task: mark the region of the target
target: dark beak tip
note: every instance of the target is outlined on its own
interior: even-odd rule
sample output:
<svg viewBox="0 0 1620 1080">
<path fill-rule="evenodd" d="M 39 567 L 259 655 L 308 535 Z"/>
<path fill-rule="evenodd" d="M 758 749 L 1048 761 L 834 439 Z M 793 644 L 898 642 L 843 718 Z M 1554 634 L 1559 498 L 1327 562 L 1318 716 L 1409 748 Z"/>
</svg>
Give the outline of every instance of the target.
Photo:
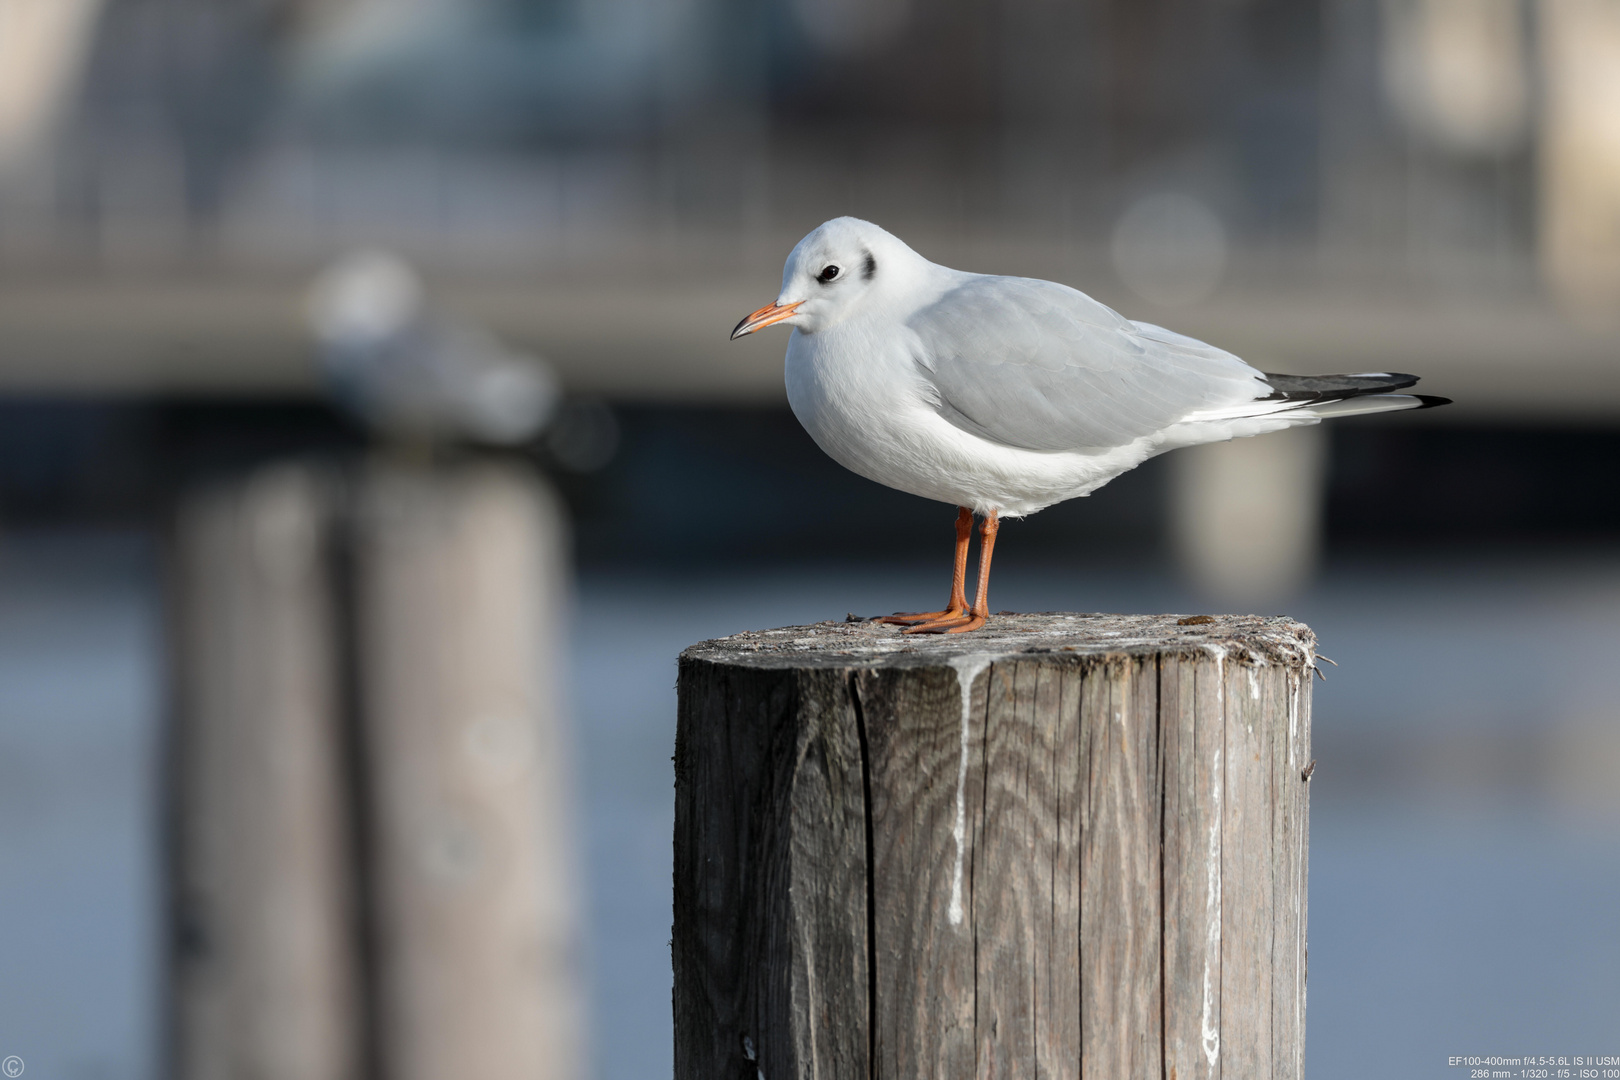
<svg viewBox="0 0 1620 1080">
<path fill-rule="evenodd" d="M 729 340 L 736 340 L 747 333 L 744 328 L 748 323 L 751 316 L 745 316 L 734 328 L 729 337 Z"/>
</svg>

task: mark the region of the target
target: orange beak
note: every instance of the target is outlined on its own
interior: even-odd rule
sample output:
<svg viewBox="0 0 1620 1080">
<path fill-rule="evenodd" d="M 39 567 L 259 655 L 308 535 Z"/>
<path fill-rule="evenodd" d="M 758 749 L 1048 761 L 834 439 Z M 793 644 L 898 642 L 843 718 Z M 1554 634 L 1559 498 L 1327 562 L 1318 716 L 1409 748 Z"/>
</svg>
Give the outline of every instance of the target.
<svg viewBox="0 0 1620 1080">
<path fill-rule="evenodd" d="M 748 315 L 737 324 L 730 336 L 731 340 L 750 334 L 764 327 L 792 317 L 805 301 L 802 300 L 783 305 L 772 303 Z"/>
</svg>

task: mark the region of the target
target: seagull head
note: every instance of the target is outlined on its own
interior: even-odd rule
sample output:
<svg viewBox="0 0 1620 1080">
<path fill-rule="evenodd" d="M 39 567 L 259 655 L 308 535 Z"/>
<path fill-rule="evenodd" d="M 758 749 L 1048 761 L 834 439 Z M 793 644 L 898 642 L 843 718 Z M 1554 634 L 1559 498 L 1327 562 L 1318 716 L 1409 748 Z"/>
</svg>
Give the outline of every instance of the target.
<svg viewBox="0 0 1620 1080">
<path fill-rule="evenodd" d="M 848 216 L 832 219 L 813 230 L 796 245 L 786 261 L 781 291 L 776 301 L 744 317 L 730 334 L 733 340 L 773 324 L 785 323 L 810 334 L 839 323 L 874 293 L 882 292 L 912 264 L 923 260 L 896 237 L 870 222 Z"/>
</svg>

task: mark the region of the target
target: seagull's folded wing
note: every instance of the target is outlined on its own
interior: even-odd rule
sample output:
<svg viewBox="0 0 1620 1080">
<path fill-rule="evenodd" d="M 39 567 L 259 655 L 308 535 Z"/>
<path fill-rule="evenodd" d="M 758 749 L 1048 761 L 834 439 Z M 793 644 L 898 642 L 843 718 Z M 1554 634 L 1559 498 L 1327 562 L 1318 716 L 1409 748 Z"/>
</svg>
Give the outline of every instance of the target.
<svg viewBox="0 0 1620 1080">
<path fill-rule="evenodd" d="M 1272 392 L 1259 372 L 1228 352 L 1154 326 L 1132 322 L 1075 289 L 1036 279 L 974 275 L 910 318 L 909 324 L 920 340 L 919 368 L 938 393 L 940 415 L 963 429 L 1001 444 L 1041 451 L 1083 450 L 1124 445 L 1188 419 L 1246 408 Z"/>
</svg>

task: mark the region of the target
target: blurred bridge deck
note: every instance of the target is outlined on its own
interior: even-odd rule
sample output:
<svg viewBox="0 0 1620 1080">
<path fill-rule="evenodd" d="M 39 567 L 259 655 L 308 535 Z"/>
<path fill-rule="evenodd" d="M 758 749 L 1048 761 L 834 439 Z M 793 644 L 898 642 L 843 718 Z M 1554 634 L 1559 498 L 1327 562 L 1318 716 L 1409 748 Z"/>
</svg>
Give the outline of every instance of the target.
<svg viewBox="0 0 1620 1080">
<path fill-rule="evenodd" d="M 1620 416 L 1620 326 L 1583 326 L 1531 289 L 1402 288 L 1398 275 L 1374 287 L 1337 287 L 1311 274 L 1229 275 L 1236 281 L 1203 305 L 1158 311 L 1126 294 L 1103 261 L 1079 261 L 1058 248 L 935 245 L 922 249 L 950 264 L 1054 278 L 1085 289 L 1132 317 L 1158 322 L 1229 349 L 1263 368 L 1299 372 L 1407 369 L 1424 376 L 1423 390 L 1456 398 L 1459 407 L 1430 414 L 1436 422 L 1603 421 Z M 772 404 L 782 402 L 782 334 L 727 342 L 727 333 L 740 316 L 775 297 L 781 257 L 790 242 L 738 244 L 738 250 L 716 260 L 712 246 L 687 265 L 665 247 L 643 258 L 632 252 L 574 267 L 443 273 L 424 267 L 433 304 L 476 321 L 554 364 L 570 389 L 628 402 Z M 317 392 L 317 370 L 302 308 L 313 268 L 254 270 L 200 265 L 168 270 L 10 273 L 0 280 L 0 393 L 185 395 L 200 394 L 299 395 Z"/>
</svg>

